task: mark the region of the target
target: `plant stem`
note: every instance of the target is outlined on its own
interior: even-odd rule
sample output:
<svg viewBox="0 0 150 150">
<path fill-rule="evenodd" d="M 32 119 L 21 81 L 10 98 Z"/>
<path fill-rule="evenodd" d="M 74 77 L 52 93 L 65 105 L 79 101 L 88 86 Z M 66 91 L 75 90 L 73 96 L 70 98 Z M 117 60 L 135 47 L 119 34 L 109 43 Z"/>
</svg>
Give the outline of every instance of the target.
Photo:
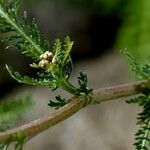
<svg viewBox="0 0 150 150">
<path fill-rule="evenodd" d="M 70 102 L 61 108 L 55 111 L 54 112 L 44 116 L 41 118 L 28 124 L 12 129 L 0 133 L 0 143 L 9 143 L 18 140 L 18 133 L 23 135 L 27 138 L 25 139 L 28 140 L 33 137 L 52 126 L 53 126 L 62 121 L 66 119 L 77 112 L 84 107 L 87 100 L 85 96 L 80 96 L 78 97 L 74 97 L 70 99 Z M 104 102 L 106 101 L 129 96 L 133 96 L 139 94 L 140 94 L 144 91 L 143 90 L 147 89 L 147 82 L 145 81 L 140 81 L 142 82 L 137 82 L 123 85 L 110 87 L 108 88 L 104 88 L 93 92 L 93 96 L 92 103 L 99 102 Z"/>
<path fill-rule="evenodd" d="M 76 87 L 74 86 L 69 82 L 65 79 L 62 79 L 62 80 L 61 84 L 63 89 L 69 92 L 69 93 L 74 95 L 77 91 Z"/>
<path fill-rule="evenodd" d="M 114 99 L 124 97 L 131 96 L 135 94 L 141 93 L 148 88 L 149 84 L 148 85 L 149 81 L 140 81 L 138 82 L 126 84 L 115 86 L 110 87 L 106 88 L 102 88 L 98 90 L 96 90 L 96 92 L 93 96 L 92 101 L 93 103 L 97 102 L 99 103 L 105 101 L 109 101 L 107 100 Z"/>
</svg>

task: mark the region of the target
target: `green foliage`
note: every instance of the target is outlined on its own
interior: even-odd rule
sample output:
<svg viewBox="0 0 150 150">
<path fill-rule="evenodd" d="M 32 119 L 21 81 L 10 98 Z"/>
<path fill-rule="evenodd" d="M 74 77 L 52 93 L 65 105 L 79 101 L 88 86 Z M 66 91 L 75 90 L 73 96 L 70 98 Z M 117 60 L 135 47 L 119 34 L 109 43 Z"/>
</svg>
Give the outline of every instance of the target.
<svg viewBox="0 0 150 150">
<path fill-rule="evenodd" d="M 47 79 L 42 79 L 44 80 L 40 79 L 36 79 L 26 76 L 21 75 L 20 73 L 16 71 L 10 66 L 6 65 L 6 67 L 12 78 L 13 78 L 19 82 L 20 83 L 29 84 L 37 86 L 38 85 L 44 85 L 50 87 L 50 88 L 53 87 L 52 82 L 51 81 Z"/>
<path fill-rule="evenodd" d="M 51 48 L 49 43 L 47 39 L 42 39 L 39 31 L 38 26 L 35 22 L 34 18 L 30 24 L 28 22 L 27 14 L 25 11 L 22 18 L 19 18 L 19 0 L 8 0 L 7 3 L 2 0 L 0 2 L 0 30 L 3 34 L 3 40 L 8 42 L 11 44 L 6 48 L 12 47 L 16 47 L 24 54 L 31 57 L 33 59 L 33 63 L 29 65 L 38 72 L 38 77 L 34 78 L 22 75 L 18 72 L 14 70 L 11 66 L 7 65 L 6 64 L 6 68 L 11 76 L 20 83 L 35 85 L 42 85 L 46 86 L 53 91 L 60 87 L 61 87 L 65 90 L 74 95 L 78 95 L 82 94 L 87 95 L 93 91 L 87 88 L 87 76 L 81 72 L 78 80 L 80 88 L 75 87 L 69 82 L 69 78 L 71 74 L 73 67 L 72 60 L 70 54 L 72 49 L 73 43 L 67 35 L 63 43 L 58 39 L 56 39 L 52 48 Z M 56 98 L 56 102 L 51 101 L 48 105 L 54 107 L 58 108 L 67 103 L 58 96 Z"/>
<path fill-rule="evenodd" d="M 120 51 L 123 52 L 121 53 L 125 55 L 130 65 L 131 70 L 133 71 L 136 76 L 140 79 L 146 80 L 150 80 L 150 65 L 148 64 L 147 64 L 143 66 L 139 66 L 139 65 L 136 61 L 134 57 L 133 58 L 127 49 Z"/>
<path fill-rule="evenodd" d="M 143 91 L 143 95 L 135 98 L 128 101 L 126 102 L 130 104 L 131 103 L 138 104 L 138 106 L 142 107 L 142 112 L 138 114 L 138 118 L 137 116 L 138 122 L 136 123 L 140 125 L 140 128 L 136 134 L 135 133 L 136 139 L 135 137 L 136 142 L 134 144 L 137 150 L 148 150 L 150 145 L 150 65 L 147 64 L 142 67 L 138 65 L 138 64 L 135 59 L 135 58 L 132 57 L 127 50 L 125 50 L 121 52 L 124 54 L 125 54 L 130 64 L 132 70 L 136 75 L 137 76 L 141 79 L 147 80 L 147 90 L 145 91 Z"/>
<path fill-rule="evenodd" d="M 19 5 L 18 0 L 8 0 L 8 2 L 1 0 L 0 3 L 0 32 L 3 33 L 2 40 L 9 42 L 9 46 L 6 48 L 18 48 L 21 52 L 27 56 L 29 56 L 33 59 L 33 63 L 29 65 L 37 71 L 38 77 L 34 78 L 22 75 L 18 72 L 14 70 L 11 66 L 7 65 L 6 64 L 6 68 L 11 76 L 20 83 L 35 85 L 42 85 L 46 86 L 52 90 L 56 90 L 57 88 L 61 87 L 65 90 L 74 95 L 81 95 L 89 96 L 93 90 L 87 88 L 87 75 L 80 72 L 80 77 L 78 77 L 78 82 L 80 87 L 75 87 L 69 82 L 69 78 L 71 74 L 73 66 L 71 56 L 70 58 L 70 53 L 72 49 L 73 43 L 67 35 L 63 43 L 58 39 L 56 39 L 52 48 L 50 48 L 48 40 L 42 39 L 37 25 L 34 18 L 30 24 L 28 24 L 27 14 L 25 11 L 22 18 L 19 18 Z M 15 101 L 12 103 L 5 102 L 0 105 L 0 124 L 7 124 L 14 120 L 23 113 L 25 108 L 31 104 L 29 100 L 25 101 Z M 57 109 L 65 105 L 67 102 L 59 96 L 56 96 L 56 101 L 50 100 L 48 106 L 53 107 Z M 23 142 L 22 138 L 17 138 L 18 140 L 17 144 L 15 145 L 15 149 L 21 150 L 22 148 Z M 3 149 L 7 149 L 7 145 L 1 145 Z"/>
<path fill-rule="evenodd" d="M 149 149 L 150 141 L 150 93 L 149 91 L 149 95 L 143 95 L 129 101 L 127 102 L 130 103 L 135 103 L 139 105 L 139 106 L 143 108 L 143 110 L 140 114 L 139 112 L 137 119 L 138 119 L 137 125 L 138 124 L 140 125 L 140 129 L 138 131 L 135 135 L 136 137 L 135 139 L 136 141 L 134 145 L 135 145 L 137 150 L 147 150 Z"/>
<path fill-rule="evenodd" d="M 30 25 L 26 24 L 28 23 L 27 18 L 27 14 L 28 13 L 24 12 L 22 19 L 19 19 L 19 12 L 18 14 L 19 8 L 19 1 L 17 0 L 11 0 L 5 1 L 1 0 L 0 3 L 0 32 L 4 34 L 3 37 L 3 41 L 7 41 L 10 43 L 8 47 L 6 48 L 10 48 L 15 47 L 22 51 L 22 53 L 32 57 L 33 58 L 38 60 L 40 55 L 45 51 L 49 50 L 49 42 L 45 39 L 41 39 L 39 30 L 37 24 L 35 23 L 35 19 L 33 19 Z"/>
<path fill-rule="evenodd" d="M 142 70 L 149 80 L 150 80 L 150 64 L 147 64 L 143 66 L 142 69 Z"/>
<path fill-rule="evenodd" d="M 16 71 L 10 66 L 6 65 L 6 67 L 11 76 L 16 80 L 21 83 L 29 84 L 34 85 L 43 85 L 48 87 L 53 90 L 57 89 L 58 87 L 62 86 L 61 83 L 62 81 L 60 80 L 67 80 L 64 82 L 68 82 L 68 80 L 71 74 L 72 70 L 72 61 L 70 56 L 70 52 L 73 44 L 73 42 L 71 42 L 69 37 L 66 37 L 65 40 L 64 49 L 62 49 L 61 43 L 59 39 L 58 38 L 55 42 L 52 50 L 55 54 L 54 57 L 55 61 L 56 62 L 47 64 L 45 68 L 44 67 L 42 68 L 36 64 L 31 65 L 32 67 L 37 69 L 39 70 L 38 73 L 39 76 L 35 79 L 30 77 L 21 75 L 20 73 Z"/>
<path fill-rule="evenodd" d="M 73 91 L 75 96 L 78 96 L 83 95 L 87 97 L 87 100 L 89 100 L 92 95 L 93 90 L 88 88 L 87 82 L 88 82 L 87 76 L 86 73 L 80 72 L 79 74 L 78 81 L 79 87 L 75 89 L 77 90 L 75 91 Z M 56 109 L 57 109 L 65 105 L 66 103 L 67 105 L 67 101 L 64 100 L 66 99 L 62 99 L 60 95 L 58 96 L 56 96 L 56 101 L 50 100 L 50 103 L 49 101 L 48 106 L 52 107 Z M 72 86 L 73 85 L 68 85 L 68 87 Z"/>
<path fill-rule="evenodd" d="M 88 88 L 87 85 L 88 79 L 86 73 L 80 72 L 79 75 L 78 80 L 79 88 L 77 90 L 76 96 L 77 95 L 83 94 L 84 96 L 84 94 L 88 96 L 89 95 L 91 95 L 93 90 Z"/>
<path fill-rule="evenodd" d="M 56 102 L 51 100 L 50 101 L 48 104 L 48 106 L 52 107 L 56 109 L 57 109 L 65 105 L 66 103 L 65 99 L 62 99 L 60 95 L 55 97 L 56 98 Z"/>
</svg>

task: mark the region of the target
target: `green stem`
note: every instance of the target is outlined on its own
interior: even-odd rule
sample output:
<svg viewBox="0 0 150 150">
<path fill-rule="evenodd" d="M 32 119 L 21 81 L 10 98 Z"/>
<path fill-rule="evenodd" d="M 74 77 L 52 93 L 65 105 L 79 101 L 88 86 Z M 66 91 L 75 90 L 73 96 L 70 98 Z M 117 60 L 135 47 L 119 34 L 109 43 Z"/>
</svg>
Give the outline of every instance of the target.
<svg viewBox="0 0 150 150">
<path fill-rule="evenodd" d="M 77 88 L 70 83 L 69 84 L 68 80 L 64 79 L 62 79 L 61 85 L 63 89 L 70 93 L 74 95 L 77 91 Z"/>
</svg>

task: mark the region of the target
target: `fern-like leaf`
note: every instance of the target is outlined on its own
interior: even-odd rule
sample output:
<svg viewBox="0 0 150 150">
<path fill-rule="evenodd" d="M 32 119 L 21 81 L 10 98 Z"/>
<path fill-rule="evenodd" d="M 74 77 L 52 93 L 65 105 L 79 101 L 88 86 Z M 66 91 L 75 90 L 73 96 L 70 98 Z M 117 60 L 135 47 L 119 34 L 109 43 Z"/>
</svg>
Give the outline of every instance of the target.
<svg viewBox="0 0 150 150">
<path fill-rule="evenodd" d="M 137 120 L 138 118 L 137 124 L 141 125 L 140 126 L 140 129 L 138 131 L 135 135 L 136 137 L 135 139 L 136 141 L 134 145 L 135 145 L 137 150 L 147 150 L 149 149 L 150 141 L 150 95 L 143 95 L 129 101 L 127 102 L 130 103 L 137 103 L 140 107 L 144 108 L 143 109 L 142 113 L 139 114 Z"/>
<path fill-rule="evenodd" d="M 36 79 L 26 76 L 22 76 L 19 72 L 15 71 L 12 67 L 6 65 L 7 70 L 14 79 L 21 83 L 29 84 L 34 85 L 43 85 L 48 87 L 53 90 L 55 90 L 59 87 L 61 87 L 65 90 L 74 95 L 87 95 L 89 96 L 93 91 L 87 87 L 87 76 L 81 73 L 78 79 L 79 85 L 78 89 L 69 82 L 69 78 L 71 74 L 73 66 L 72 61 L 70 54 L 72 49 L 73 43 L 68 36 L 64 39 L 64 44 L 58 39 L 55 40 L 53 48 L 50 51 L 50 44 L 46 38 L 42 39 L 38 26 L 33 18 L 32 23 L 28 23 L 27 13 L 25 11 L 22 18 L 19 18 L 19 4 L 18 0 L 10 0 L 6 1 L 0 0 L 0 32 L 3 33 L 2 39 L 9 42 L 11 44 L 7 48 L 11 47 L 15 47 L 22 51 L 22 53 L 26 55 L 31 57 L 34 61 L 30 66 L 35 69 L 39 69 L 38 71 L 39 73 Z M 57 102 L 53 102 L 51 101 L 50 105 L 60 105 L 64 103 L 57 98 L 56 98 Z"/>
<path fill-rule="evenodd" d="M 122 52 L 127 58 L 131 66 L 132 71 L 141 79 L 147 80 L 147 89 L 143 91 L 143 95 L 136 98 L 132 99 L 126 102 L 131 103 L 135 103 L 142 107 L 143 111 L 139 114 L 138 115 L 137 120 L 138 118 L 137 124 L 141 125 L 140 126 L 140 129 L 138 131 L 135 135 L 136 136 L 135 138 L 136 142 L 134 144 L 137 150 L 148 150 L 150 147 L 150 84 L 150 66 L 146 64 L 146 65 L 142 66 L 144 67 L 139 66 L 134 57 L 131 56 L 127 50 L 128 49 L 126 49 L 122 51 Z"/>
<path fill-rule="evenodd" d="M 12 47 L 16 47 L 28 56 L 30 56 L 34 59 L 39 60 L 39 56 L 45 51 L 49 50 L 49 44 L 48 40 L 44 39 L 44 40 L 41 39 L 40 32 L 37 25 L 35 21 L 35 19 L 33 19 L 31 24 L 28 25 L 27 17 L 27 13 L 25 11 L 22 18 L 23 19 L 19 19 L 18 14 L 19 7 L 19 3 L 18 0 L 11 0 L 5 1 L 1 0 L 0 3 L 0 32 L 3 33 L 4 33 L 3 40 L 6 41 L 10 42 L 10 45 L 6 48 Z"/>
<path fill-rule="evenodd" d="M 41 85 L 48 86 L 46 87 L 52 88 L 54 84 L 54 82 L 47 79 L 35 79 L 27 76 L 23 76 L 18 72 L 14 70 L 11 66 L 6 65 L 6 67 L 10 75 L 16 80 L 20 83 L 28 84 L 35 85 L 39 85 L 37 86 Z"/>
<path fill-rule="evenodd" d="M 150 80 L 150 74 L 148 74 L 145 72 L 147 70 L 147 68 L 145 68 L 147 66 L 143 67 L 143 68 L 140 66 L 139 65 L 136 61 L 134 57 L 132 57 L 130 53 L 129 53 L 127 49 L 125 49 L 120 52 L 125 55 L 131 67 L 131 69 L 139 79 Z M 145 70 L 144 72 L 144 67 L 145 69 Z"/>
<path fill-rule="evenodd" d="M 89 95 L 91 95 L 93 90 L 88 88 L 87 82 L 88 84 L 87 74 L 80 71 L 78 79 L 79 89 L 78 87 L 76 95 L 84 94 L 88 96 Z"/>
<path fill-rule="evenodd" d="M 73 47 L 74 42 L 72 42 L 68 36 L 65 38 L 64 51 L 63 63 L 63 65 L 65 61 L 69 58 L 71 50 L 72 50 L 72 45 Z"/>
<path fill-rule="evenodd" d="M 56 101 L 49 100 L 51 101 L 48 103 L 48 107 L 49 106 L 53 108 L 57 109 L 64 106 L 66 103 L 65 99 L 62 99 L 60 95 L 55 97 L 56 99 Z"/>
</svg>

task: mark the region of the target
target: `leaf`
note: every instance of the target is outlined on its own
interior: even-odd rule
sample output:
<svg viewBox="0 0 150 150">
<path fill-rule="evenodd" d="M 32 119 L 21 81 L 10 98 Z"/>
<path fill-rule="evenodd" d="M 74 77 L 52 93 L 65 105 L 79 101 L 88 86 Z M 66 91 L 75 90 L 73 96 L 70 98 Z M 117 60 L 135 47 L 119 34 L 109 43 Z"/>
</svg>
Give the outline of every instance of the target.
<svg viewBox="0 0 150 150">
<path fill-rule="evenodd" d="M 65 99 L 62 99 L 60 95 L 55 97 L 56 99 L 56 101 L 49 100 L 51 101 L 48 103 L 48 106 L 52 107 L 56 109 L 57 109 L 64 106 L 66 103 Z"/>
<path fill-rule="evenodd" d="M 50 87 L 54 86 L 53 85 L 53 81 L 50 81 L 46 79 L 34 79 L 27 76 L 23 76 L 18 72 L 14 70 L 11 66 L 6 65 L 6 68 L 11 76 L 20 83 L 22 83 L 34 85 L 44 85 Z"/>
<path fill-rule="evenodd" d="M 58 39 L 56 39 L 54 43 L 53 50 L 53 51 L 55 54 L 54 59 L 55 57 L 55 63 L 61 66 L 62 64 L 62 59 L 63 57 L 62 52 L 61 41 Z"/>
<path fill-rule="evenodd" d="M 147 64 L 142 67 L 142 71 L 143 71 L 145 75 L 146 73 L 146 75 L 149 79 L 150 81 L 150 64 Z"/>
<path fill-rule="evenodd" d="M 71 42 L 69 37 L 68 35 L 65 39 L 64 50 L 64 54 L 62 63 L 64 64 L 67 59 L 69 56 L 72 49 L 72 47 L 74 43 L 75 42 Z"/>
<path fill-rule="evenodd" d="M 6 41 L 10 42 L 10 47 L 15 47 L 22 51 L 22 53 L 33 58 L 34 59 L 39 60 L 39 56 L 49 49 L 49 43 L 47 39 L 41 39 L 41 37 L 39 29 L 34 18 L 33 19 L 31 23 L 32 24 L 28 24 L 27 18 L 27 14 L 28 13 L 24 12 L 22 19 L 18 19 L 19 1 L 17 0 L 10 0 L 6 2 L 2 1 L 0 1 L 0 32 L 5 34 L 6 36 L 4 40 L 8 40 Z M 9 33 L 13 33 L 13 35 L 11 34 L 7 34 Z"/>
<path fill-rule="evenodd" d="M 138 119 L 137 124 L 141 125 L 138 131 L 135 135 L 135 138 L 136 142 L 134 144 L 137 150 L 147 150 L 149 149 L 150 141 L 150 106 L 150 86 L 149 84 L 150 82 L 147 82 L 148 86 L 147 87 L 143 92 L 143 95 L 137 97 L 126 102 L 130 104 L 131 103 L 138 104 L 143 109 L 141 113 L 139 113 L 137 119 Z M 134 57 L 131 56 L 127 49 L 126 49 L 122 51 L 122 52 L 127 58 L 130 64 L 132 71 L 141 79 L 147 80 L 150 81 L 150 66 L 147 64 L 142 67 L 138 65 Z"/>
<path fill-rule="evenodd" d="M 139 65 L 136 61 L 134 57 L 132 57 L 130 53 L 129 53 L 127 49 L 125 49 L 120 52 L 124 55 L 125 55 L 131 67 L 131 69 L 139 79 L 143 79 L 148 80 L 150 79 L 150 75 L 149 75 L 144 71 L 147 71 L 143 69 L 146 67 L 146 66 L 143 68 L 140 66 Z M 147 67 L 146 69 L 148 69 Z"/>
<path fill-rule="evenodd" d="M 148 150 L 149 149 L 150 141 L 150 136 L 149 138 L 150 130 L 150 92 L 146 94 L 144 94 L 128 101 L 126 102 L 131 103 L 138 104 L 143 109 L 141 113 L 139 113 L 137 119 L 138 119 L 137 124 L 140 126 L 139 129 L 135 135 L 135 140 L 136 140 L 134 144 L 137 150 L 146 149 Z"/>
<path fill-rule="evenodd" d="M 88 80 L 87 78 L 87 74 L 80 71 L 78 79 L 78 83 L 80 87 L 79 87 L 77 91 L 79 91 L 75 94 L 78 96 L 81 94 L 85 94 L 86 96 L 91 95 L 93 90 L 88 88 L 87 84 Z"/>
<path fill-rule="evenodd" d="M 67 76 L 66 77 L 68 80 L 72 72 L 73 66 L 72 59 L 70 57 L 67 62 L 66 60 L 66 65 L 64 66 L 64 70 Z"/>
</svg>

